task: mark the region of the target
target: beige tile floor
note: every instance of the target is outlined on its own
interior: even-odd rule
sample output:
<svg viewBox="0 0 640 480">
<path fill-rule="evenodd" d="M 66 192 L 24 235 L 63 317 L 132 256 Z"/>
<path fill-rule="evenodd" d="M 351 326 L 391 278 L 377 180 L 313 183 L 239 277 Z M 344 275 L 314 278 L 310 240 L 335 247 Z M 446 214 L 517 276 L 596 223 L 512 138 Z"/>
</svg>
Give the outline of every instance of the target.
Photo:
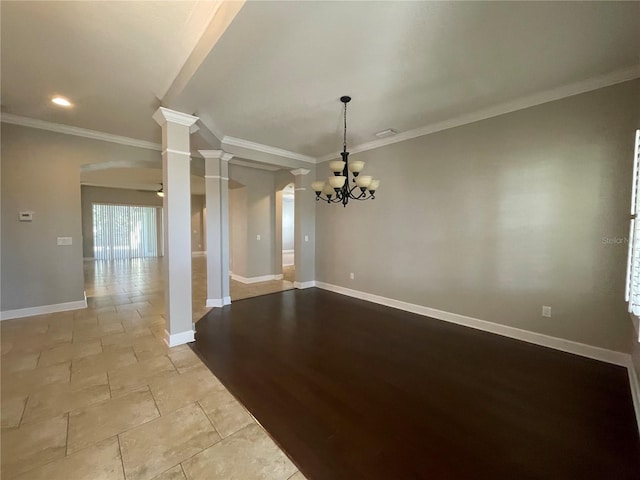
<svg viewBox="0 0 640 480">
<path fill-rule="evenodd" d="M 186 345 L 168 349 L 163 341 L 164 325 L 164 300 L 162 294 L 161 261 L 138 260 L 129 262 L 88 262 L 86 266 L 88 309 L 0 322 L 2 390 L 1 395 L 1 478 L 27 480 L 102 480 L 113 479 L 212 480 L 221 479 L 304 480 L 303 476 L 256 422 Z M 203 290 L 194 258 L 194 297 Z M 195 308 L 194 315 L 198 318 L 205 309 Z"/>
</svg>

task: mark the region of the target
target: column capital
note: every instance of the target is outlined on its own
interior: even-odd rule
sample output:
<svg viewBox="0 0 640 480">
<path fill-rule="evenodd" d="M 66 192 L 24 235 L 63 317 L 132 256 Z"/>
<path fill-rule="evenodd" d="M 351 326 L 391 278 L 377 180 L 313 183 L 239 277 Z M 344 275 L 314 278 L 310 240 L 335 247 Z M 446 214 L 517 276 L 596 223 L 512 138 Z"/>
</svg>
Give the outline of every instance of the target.
<svg viewBox="0 0 640 480">
<path fill-rule="evenodd" d="M 190 127 L 200 118 L 198 117 L 173 110 L 163 107 L 159 107 L 157 111 L 154 114 L 152 118 L 161 126 L 165 125 L 167 123 L 174 123 Z"/>
<path fill-rule="evenodd" d="M 232 159 L 235 155 L 222 151 L 224 150 L 199 150 L 199 152 L 205 159 L 210 158 L 216 159 L 220 159 L 223 161 L 228 161 Z"/>
<path fill-rule="evenodd" d="M 311 172 L 310 171 L 309 169 L 299 168 L 300 169 L 291 170 L 290 173 L 295 176 L 304 175 L 306 175 Z"/>
</svg>

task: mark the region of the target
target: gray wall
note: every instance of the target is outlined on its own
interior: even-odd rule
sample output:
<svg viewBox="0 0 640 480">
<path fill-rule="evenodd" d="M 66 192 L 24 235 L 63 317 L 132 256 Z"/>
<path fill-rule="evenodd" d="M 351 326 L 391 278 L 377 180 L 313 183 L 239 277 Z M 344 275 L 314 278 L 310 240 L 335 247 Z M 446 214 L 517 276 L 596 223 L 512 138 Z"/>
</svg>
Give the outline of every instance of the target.
<svg viewBox="0 0 640 480">
<path fill-rule="evenodd" d="M 84 293 L 81 210 L 80 165 L 113 161 L 159 161 L 159 152 L 2 123 L 1 164 L 2 268 L 1 277 L 2 289 L 0 302 L 2 311 L 84 300 Z M 18 211 L 34 210 L 34 220 L 30 223 L 17 222 Z M 73 246 L 56 246 L 57 236 L 72 236 Z"/>
<path fill-rule="evenodd" d="M 627 246 L 602 240 L 627 237 L 634 130 L 640 103 L 640 81 L 633 81 L 357 154 L 351 158 L 368 161 L 364 172 L 382 180 L 378 199 L 347 206 L 317 205 L 316 280 L 596 346 L 628 352 L 633 334 L 624 299 L 624 288 Z M 541 318 L 541 305 L 552 306 L 552 318 Z M 329 176 L 327 165 L 317 165 L 319 177 Z M 349 272 L 355 272 L 355 280 L 349 280 Z"/>
<path fill-rule="evenodd" d="M 191 233 L 192 243 L 191 241 L 192 252 L 201 252 L 206 251 L 205 228 L 205 195 L 191 195 Z"/>
<path fill-rule="evenodd" d="M 241 187 L 229 188 L 229 235 L 230 269 L 234 274 L 242 277 L 246 277 L 247 246 L 247 204 L 246 187 Z"/>
</svg>

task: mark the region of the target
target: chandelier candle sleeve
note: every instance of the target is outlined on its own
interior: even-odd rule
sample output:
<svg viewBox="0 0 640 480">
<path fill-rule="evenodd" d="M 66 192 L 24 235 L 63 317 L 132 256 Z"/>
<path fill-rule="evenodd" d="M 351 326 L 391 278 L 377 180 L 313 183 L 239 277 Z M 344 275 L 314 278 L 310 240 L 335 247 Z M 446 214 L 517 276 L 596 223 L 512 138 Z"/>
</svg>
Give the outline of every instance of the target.
<svg viewBox="0 0 640 480">
<path fill-rule="evenodd" d="M 344 96 L 339 99 L 344 105 L 344 121 L 343 150 L 340 154 L 343 160 L 334 160 L 329 163 L 329 169 L 335 176 L 329 177 L 327 182 L 319 181 L 312 182 L 311 186 L 316 195 L 316 200 L 322 200 L 328 203 L 342 203 L 345 208 L 350 200 L 360 200 L 375 199 L 374 195 L 379 186 L 379 180 L 373 180 L 372 177 L 367 175 L 359 176 L 365 165 L 365 161 L 354 161 L 349 163 L 349 153 L 347 150 L 347 104 L 351 101 L 351 97 Z M 350 172 L 353 176 L 354 186 L 350 186 L 349 176 Z"/>
</svg>

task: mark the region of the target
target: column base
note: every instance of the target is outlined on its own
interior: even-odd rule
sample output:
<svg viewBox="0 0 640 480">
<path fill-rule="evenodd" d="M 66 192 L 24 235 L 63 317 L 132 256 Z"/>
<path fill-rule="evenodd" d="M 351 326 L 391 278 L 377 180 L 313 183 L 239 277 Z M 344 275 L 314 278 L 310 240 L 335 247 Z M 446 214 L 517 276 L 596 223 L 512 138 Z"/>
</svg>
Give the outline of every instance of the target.
<svg viewBox="0 0 640 480">
<path fill-rule="evenodd" d="M 231 297 L 229 296 L 225 296 L 223 299 L 223 304 L 226 305 L 230 305 L 231 303 Z"/>
<path fill-rule="evenodd" d="M 299 282 L 295 281 L 297 282 L 293 282 L 294 287 L 297 289 L 304 289 L 308 288 L 315 287 L 315 281 Z"/>
<path fill-rule="evenodd" d="M 170 334 L 166 329 L 165 331 L 165 338 L 164 340 L 168 347 L 173 347 L 181 345 L 195 341 L 195 331 L 191 330 L 174 334 Z"/>
<path fill-rule="evenodd" d="M 208 308 L 220 308 L 226 305 L 230 305 L 231 303 L 231 299 L 228 295 L 227 297 L 223 297 L 222 299 L 207 299 L 206 301 L 206 305 L 204 305 Z"/>
</svg>

